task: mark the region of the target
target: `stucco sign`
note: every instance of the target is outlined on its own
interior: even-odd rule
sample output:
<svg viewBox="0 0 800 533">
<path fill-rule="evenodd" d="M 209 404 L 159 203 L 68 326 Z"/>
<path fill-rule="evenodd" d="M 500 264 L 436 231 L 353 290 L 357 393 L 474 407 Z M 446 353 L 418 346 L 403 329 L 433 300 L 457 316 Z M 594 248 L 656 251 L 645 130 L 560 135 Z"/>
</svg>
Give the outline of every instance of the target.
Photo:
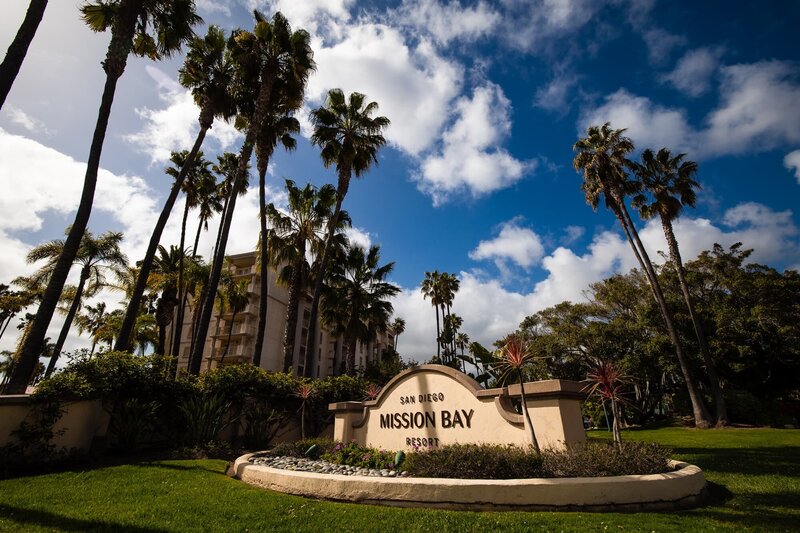
<svg viewBox="0 0 800 533">
<path fill-rule="evenodd" d="M 329 405 L 336 415 L 334 438 L 343 441 L 355 440 L 361 444 L 393 450 L 434 447 L 452 443 L 465 443 L 530 444 L 523 416 L 515 411 L 514 402 L 520 395 L 519 385 L 486 390 L 470 377 L 449 367 L 440 365 L 421 365 L 399 374 L 388 383 L 375 400 L 364 402 L 343 402 Z M 525 383 L 525 390 L 534 427 L 540 444 L 546 447 L 557 447 L 585 439 L 580 410 L 580 403 L 583 397 L 581 383 L 560 380 Z"/>
</svg>

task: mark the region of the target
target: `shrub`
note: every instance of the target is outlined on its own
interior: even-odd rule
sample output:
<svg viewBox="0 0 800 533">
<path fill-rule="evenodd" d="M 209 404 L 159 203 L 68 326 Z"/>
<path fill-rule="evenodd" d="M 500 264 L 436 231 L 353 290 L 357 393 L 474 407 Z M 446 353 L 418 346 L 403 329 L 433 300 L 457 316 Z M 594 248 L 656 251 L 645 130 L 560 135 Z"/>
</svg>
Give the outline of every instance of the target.
<svg viewBox="0 0 800 533">
<path fill-rule="evenodd" d="M 274 446 L 270 452 L 274 455 L 279 456 L 308 457 L 312 459 L 317 459 L 323 455 L 332 451 L 336 443 L 332 440 L 328 438 L 308 438 L 295 441 L 280 443 Z M 312 454 L 306 455 L 309 449 L 316 445 L 317 447 Z"/>
<path fill-rule="evenodd" d="M 249 399 L 245 404 L 243 411 L 244 427 L 244 433 L 243 437 L 245 447 L 249 449 L 263 449 L 269 446 L 277 433 L 281 429 L 285 426 L 288 420 L 288 414 L 282 411 L 273 408 L 266 402 Z"/>
<path fill-rule="evenodd" d="M 395 469 L 395 463 L 394 465 L 395 452 L 366 447 L 361 446 L 354 442 L 346 443 L 347 444 L 337 442 L 329 452 L 324 454 L 322 458 L 333 463 L 362 468 L 379 469 Z"/>
<path fill-rule="evenodd" d="M 565 450 L 545 450 L 542 454 L 542 462 L 546 477 L 594 477 L 628 475 L 640 475 L 662 473 L 669 470 L 668 462 L 671 451 L 655 443 L 623 442 L 613 446 L 608 443 L 587 442 L 582 444 L 574 445 Z"/>
<path fill-rule="evenodd" d="M 505 479 L 542 477 L 541 458 L 530 449 L 525 449 L 509 445 L 508 446 L 484 444 L 453 444 L 418 452 L 408 453 L 402 469 L 414 476 L 425 477 L 471 479 Z"/>
<path fill-rule="evenodd" d="M 178 408 L 183 416 L 184 428 L 181 441 L 187 446 L 198 446 L 217 441 L 220 433 L 223 429 L 233 422 L 229 416 L 232 404 L 219 394 L 195 395 L 184 400 L 178 404 Z"/>
</svg>

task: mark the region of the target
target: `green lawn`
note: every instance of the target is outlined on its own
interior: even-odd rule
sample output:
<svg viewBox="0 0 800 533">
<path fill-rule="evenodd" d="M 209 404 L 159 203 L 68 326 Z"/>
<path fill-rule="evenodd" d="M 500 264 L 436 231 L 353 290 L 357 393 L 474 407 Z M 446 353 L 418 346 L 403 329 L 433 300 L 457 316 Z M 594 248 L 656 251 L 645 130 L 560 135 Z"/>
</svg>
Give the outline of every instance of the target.
<svg viewBox="0 0 800 533">
<path fill-rule="evenodd" d="M 673 513 L 614 514 L 501 512 L 497 513 L 476 513 L 378 507 L 315 501 L 261 490 L 224 476 L 224 461 L 165 461 L 65 472 L 0 481 L 0 531 L 222 531 L 496 531 L 709 531 L 713 530 L 800 531 L 800 430 L 738 429 L 700 431 L 675 428 L 626 432 L 623 438 L 658 442 L 674 449 L 675 456 L 701 466 L 711 484 L 715 501 L 705 508 Z"/>
</svg>

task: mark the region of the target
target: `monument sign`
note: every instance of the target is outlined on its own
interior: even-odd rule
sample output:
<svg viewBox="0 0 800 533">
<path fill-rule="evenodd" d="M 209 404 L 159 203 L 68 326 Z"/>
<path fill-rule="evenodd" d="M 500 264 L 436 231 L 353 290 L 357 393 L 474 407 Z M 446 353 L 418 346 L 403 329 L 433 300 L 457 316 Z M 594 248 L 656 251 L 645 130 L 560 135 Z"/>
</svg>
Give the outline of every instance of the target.
<svg viewBox="0 0 800 533">
<path fill-rule="evenodd" d="M 335 414 L 334 439 L 346 442 L 354 440 L 361 444 L 391 450 L 434 447 L 455 443 L 480 443 L 530 445 L 530 434 L 523 416 L 514 407 L 521 397 L 519 384 L 493 389 L 483 389 L 470 377 L 450 367 L 439 365 L 422 365 L 397 374 L 381 391 L 375 400 L 363 402 L 343 402 L 331 404 L 330 408 Z M 581 414 L 582 384 L 574 381 L 550 380 L 524 383 L 528 409 L 541 448 L 555 448 L 586 440 Z"/>
</svg>

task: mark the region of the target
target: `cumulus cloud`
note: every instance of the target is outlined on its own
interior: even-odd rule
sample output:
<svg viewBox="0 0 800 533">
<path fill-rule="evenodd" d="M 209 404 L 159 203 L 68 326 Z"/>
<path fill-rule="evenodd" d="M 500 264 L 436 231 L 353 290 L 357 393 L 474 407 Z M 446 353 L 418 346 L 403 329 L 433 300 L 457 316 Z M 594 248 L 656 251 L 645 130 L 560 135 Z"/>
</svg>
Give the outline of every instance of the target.
<svg viewBox="0 0 800 533">
<path fill-rule="evenodd" d="M 432 36 L 437 43 L 445 45 L 454 40 L 459 40 L 467 42 L 476 40 L 493 32 L 501 18 L 500 14 L 484 1 L 480 1 L 473 5 L 463 5 L 457 0 L 453 0 L 447 3 L 436 0 L 427 0 L 415 1 L 405 0 L 395 14 L 397 23 L 411 26 Z"/>
<path fill-rule="evenodd" d="M 359 227 L 353 227 L 346 229 L 345 233 L 351 245 L 360 247 L 366 250 L 372 245 L 371 233 Z"/>
<path fill-rule="evenodd" d="M 503 37 L 513 46 L 526 51 L 537 51 L 553 42 L 554 38 L 577 30 L 583 27 L 609 2 L 604 0 L 509 0 L 504 3 Z"/>
<path fill-rule="evenodd" d="M 564 235 L 561 239 L 561 243 L 564 245 L 568 245 L 573 243 L 581 238 L 585 233 L 585 227 L 571 225 L 564 228 Z"/>
<path fill-rule="evenodd" d="M 521 179 L 525 172 L 533 168 L 533 163 L 518 160 L 504 149 L 498 146 L 511 130 L 511 104 L 498 85 L 487 83 L 475 89 L 472 98 L 462 97 L 455 102 L 456 121 L 444 132 L 441 150 L 425 158 L 417 177 L 419 189 L 432 196 L 435 205 L 443 203 L 453 194 L 468 193 L 475 198 L 509 186 Z"/>
<path fill-rule="evenodd" d="M 564 72 L 559 72 L 546 84 L 538 89 L 535 94 L 534 104 L 538 107 L 549 111 L 564 112 L 569 110 L 570 105 L 569 98 L 570 92 L 576 84 L 578 80 L 577 76 Z"/>
<path fill-rule="evenodd" d="M 528 269 L 537 264 L 544 254 L 544 247 L 539 236 L 529 228 L 521 226 L 519 218 L 515 218 L 500 225 L 500 230 L 496 237 L 490 240 L 481 241 L 475 249 L 469 252 L 469 257 L 474 260 L 492 259 L 502 261 L 509 260 L 523 268 Z"/>
<path fill-rule="evenodd" d="M 579 120 L 579 133 L 584 134 L 588 126 L 610 122 L 613 128 L 627 128 L 627 133 L 638 145 L 656 147 L 666 146 L 675 151 L 694 152 L 696 134 L 689 124 L 684 110 L 660 106 L 646 97 L 634 95 L 624 89 L 620 89 L 606 97 L 599 107 L 584 111 Z"/>
<path fill-rule="evenodd" d="M 199 129 L 198 121 L 199 109 L 195 103 L 190 92 L 181 86 L 171 77 L 156 67 L 148 65 L 144 68 L 157 85 L 159 99 L 166 105 L 160 109 L 143 108 L 135 110 L 144 123 L 138 132 L 126 135 L 125 139 L 149 156 L 152 163 L 162 163 L 168 161 L 172 151 L 188 150 L 192 147 Z M 215 140 L 220 150 L 227 150 L 241 135 L 232 124 L 216 119 L 207 134 L 207 139 Z"/>
<path fill-rule="evenodd" d="M 692 97 L 699 97 L 710 89 L 711 79 L 718 67 L 720 58 L 723 52 L 722 48 L 714 48 L 704 47 L 689 51 L 678 61 L 674 69 L 669 73 L 663 76 L 663 80 L 669 83 L 682 92 Z"/>
<path fill-rule="evenodd" d="M 387 139 L 403 151 L 415 155 L 430 147 L 440 134 L 448 115 L 446 111 L 450 102 L 461 90 L 463 71 L 462 67 L 439 56 L 430 42 L 422 40 L 415 46 L 410 46 L 398 29 L 386 25 L 367 22 L 336 26 L 341 37 L 328 43 L 317 37 L 313 44 L 318 70 L 310 77 L 306 95 L 314 103 L 322 102 L 329 89 L 339 87 L 347 94 L 354 91 L 361 92 L 380 105 L 380 113 L 392 121 L 386 133 Z"/>
<path fill-rule="evenodd" d="M 779 61 L 767 61 L 758 63 L 727 66 L 720 68 L 720 104 L 705 117 L 704 127 L 696 128 L 689 124 L 685 110 L 658 105 L 647 97 L 634 95 L 622 88 L 606 97 L 600 106 L 582 111 L 579 121 L 579 132 L 583 133 L 588 125 L 609 122 L 616 128 L 627 128 L 629 134 L 639 146 L 664 147 L 689 153 L 691 157 L 702 158 L 745 153 L 771 149 L 788 143 L 797 144 L 800 140 L 800 106 L 795 105 L 800 99 L 800 83 L 796 80 L 800 72 L 795 64 Z"/>
<path fill-rule="evenodd" d="M 795 176 L 798 180 L 798 184 L 800 184 L 800 150 L 796 150 L 789 153 L 785 156 L 783 161 L 786 168 L 794 172 Z"/>
<path fill-rule="evenodd" d="M 514 330 L 524 317 L 566 300 L 576 302 L 584 301 L 584 292 L 590 284 L 638 266 L 623 235 L 616 231 L 602 231 L 594 236 L 585 253 L 579 253 L 565 246 L 559 247 L 541 259 L 541 267 L 548 274 L 528 291 L 510 290 L 501 281 L 473 272 L 460 272 L 461 287 L 455 298 L 453 311 L 464 319 L 462 331 L 488 348 L 497 339 Z M 727 247 L 737 242 L 755 250 L 749 261 L 764 263 L 783 262 L 796 265 L 800 257 L 800 246 L 797 239 L 798 231 L 789 211 L 776 212 L 760 204 L 747 202 L 726 210 L 720 222 L 714 223 L 708 219 L 683 217 L 677 221 L 674 228 L 685 262 L 694 259 L 701 251 L 710 249 L 715 242 Z M 406 319 L 407 328 L 400 340 L 399 350 L 405 358 L 426 361 L 435 353 L 435 318 L 429 301 L 423 299 L 418 288 L 407 288 L 394 300 L 395 314 Z M 653 261 L 662 261 L 658 252 L 667 250 L 660 222 L 653 220 L 640 229 L 640 235 Z"/>
</svg>

